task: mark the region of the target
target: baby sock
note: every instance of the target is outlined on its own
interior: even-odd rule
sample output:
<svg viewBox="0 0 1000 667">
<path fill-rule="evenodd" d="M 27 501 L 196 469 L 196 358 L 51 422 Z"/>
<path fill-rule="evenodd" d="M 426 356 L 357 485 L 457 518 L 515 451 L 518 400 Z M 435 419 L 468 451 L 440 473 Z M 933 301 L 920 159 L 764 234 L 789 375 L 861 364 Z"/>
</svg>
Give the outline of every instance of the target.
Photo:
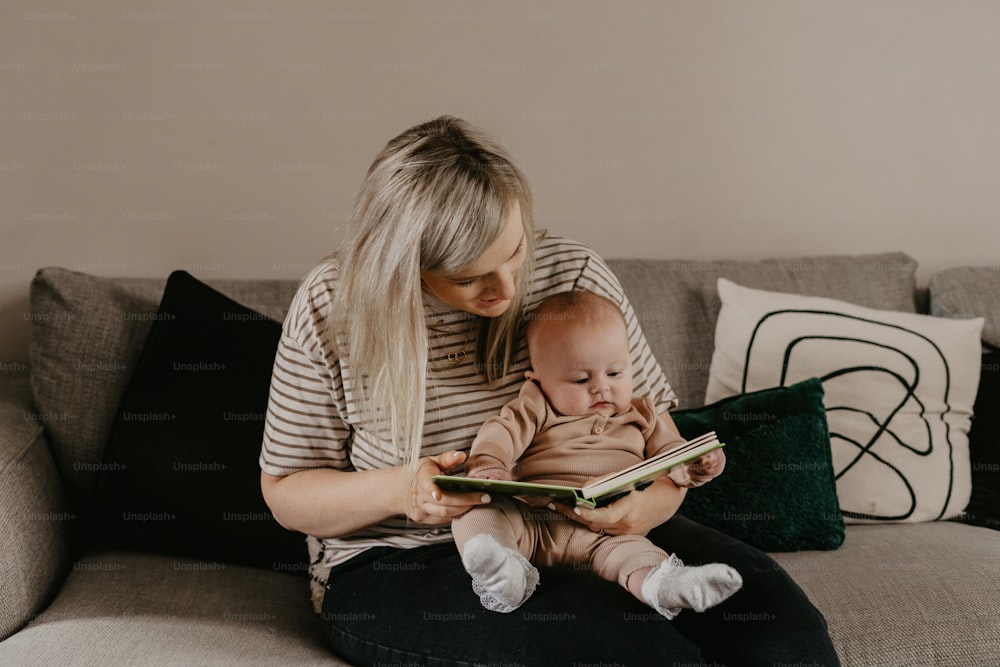
<svg viewBox="0 0 1000 667">
<path fill-rule="evenodd" d="M 538 570 L 521 554 L 503 546 L 492 536 L 480 533 L 467 542 L 463 551 L 462 560 L 464 567 L 473 579 L 473 590 L 477 593 L 484 608 L 503 613 L 509 613 L 521 606 L 532 594 L 539 580 Z"/>
<path fill-rule="evenodd" d="M 742 578 L 738 572 L 730 566 L 720 563 L 714 563 L 698 566 L 685 566 L 676 556 L 672 556 L 648 573 L 641 587 L 642 596 L 650 606 L 669 619 L 674 618 L 682 608 L 691 608 L 697 612 L 701 612 L 720 603 L 738 591 L 742 585 Z"/>
</svg>

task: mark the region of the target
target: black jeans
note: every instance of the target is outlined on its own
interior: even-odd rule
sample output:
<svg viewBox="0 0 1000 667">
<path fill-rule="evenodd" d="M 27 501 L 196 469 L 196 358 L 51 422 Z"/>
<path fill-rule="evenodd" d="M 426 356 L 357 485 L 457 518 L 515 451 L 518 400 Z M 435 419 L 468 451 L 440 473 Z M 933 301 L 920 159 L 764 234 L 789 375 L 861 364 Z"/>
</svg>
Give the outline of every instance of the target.
<svg viewBox="0 0 1000 667">
<path fill-rule="evenodd" d="M 336 653 L 354 665 L 397 664 L 423 665 L 566 666 L 586 664 L 672 666 L 708 664 L 777 666 L 782 664 L 839 665 L 824 619 L 790 577 L 767 555 L 714 530 L 677 516 L 651 532 L 648 538 L 690 565 L 721 561 L 735 567 L 744 579 L 743 589 L 722 604 L 701 614 L 686 609 L 670 622 L 617 585 L 582 570 L 540 568 L 541 581 L 533 596 L 519 609 L 507 615 L 483 610 L 452 543 L 403 550 L 388 548 L 372 549 L 331 570 L 323 605 L 323 622 Z"/>
</svg>

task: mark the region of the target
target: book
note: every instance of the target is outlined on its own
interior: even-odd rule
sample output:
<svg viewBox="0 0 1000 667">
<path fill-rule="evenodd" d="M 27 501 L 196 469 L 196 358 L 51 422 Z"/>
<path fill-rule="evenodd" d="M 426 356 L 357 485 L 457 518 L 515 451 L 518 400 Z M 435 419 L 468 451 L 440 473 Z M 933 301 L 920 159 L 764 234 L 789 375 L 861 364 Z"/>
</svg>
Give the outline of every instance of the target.
<svg viewBox="0 0 1000 667">
<path fill-rule="evenodd" d="M 432 478 L 441 490 L 453 492 L 483 491 L 489 493 L 518 496 L 547 497 L 576 506 L 592 507 L 602 507 L 635 490 L 641 490 L 650 484 L 658 477 L 715 449 L 724 446 L 717 438 L 716 433 L 712 431 L 621 470 L 599 478 L 580 488 L 565 486 L 513 481 L 492 480 L 449 475 L 437 475 Z"/>
</svg>

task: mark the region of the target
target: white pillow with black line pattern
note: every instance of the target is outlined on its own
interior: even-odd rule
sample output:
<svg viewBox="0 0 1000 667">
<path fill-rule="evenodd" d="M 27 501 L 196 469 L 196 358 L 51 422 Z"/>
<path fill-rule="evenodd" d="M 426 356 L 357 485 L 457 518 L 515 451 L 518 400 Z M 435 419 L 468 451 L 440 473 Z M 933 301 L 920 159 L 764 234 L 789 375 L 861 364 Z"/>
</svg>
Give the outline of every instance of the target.
<svg viewBox="0 0 1000 667">
<path fill-rule="evenodd" d="M 846 523 L 915 522 L 954 518 L 965 509 L 972 491 L 968 433 L 979 380 L 983 319 L 945 319 L 926 315 L 871 309 L 831 299 L 756 290 L 720 278 L 717 285 L 722 304 L 716 327 L 715 344 L 705 402 L 711 403 L 726 397 L 819 377 L 823 384 L 838 498 Z"/>
</svg>

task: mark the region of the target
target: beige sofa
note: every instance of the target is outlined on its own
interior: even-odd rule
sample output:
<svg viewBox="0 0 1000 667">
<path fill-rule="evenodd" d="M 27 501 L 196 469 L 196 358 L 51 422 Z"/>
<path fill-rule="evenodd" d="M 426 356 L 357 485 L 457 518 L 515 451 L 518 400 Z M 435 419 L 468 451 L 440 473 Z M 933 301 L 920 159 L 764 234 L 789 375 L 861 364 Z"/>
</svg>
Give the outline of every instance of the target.
<svg viewBox="0 0 1000 667">
<path fill-rule="evenodd" d="M 30 373 L 4 373 L 0 393 L 0 665 L 221 664 L 341 664 L 328 651 L 318 620 L 311 614 L 304 551 L 297 557 L 228 558 L 224 550 L 186 553 L 175 534 L 166 550 L 158 548 L 155 533 L 124 545 L 93 539 L 90 511 L 102 474 L 115 472 L 105 450 L 113 429 L 122 427 L 122 402 L 156 316 L 165 280 L 102 278 L 51 267 L 38 272 L 31 289 L 32 348 Z M 848 525 L 843 545 L 834 550 L 773 553 L 774 559 L 791 573 L 828 620 L 831 636 L 845 665 L 1000 665 L 1000 531 L 953 521 L 915 524 Z M 709 372 L 718 302 L 711 288 L 720 275 L 751 287 L 832 297 L 877 308 L 914 311 L 928 309 L 928 294 L 915 290 L 916 263 L 904 254 L 791 258 L 759 262 L 618 260 L 610 262 L 631 298 L 649 341 L 685 407 L 701 404 Z M 929 302 L 943 313 L 986 316 L 985 341 L 1000 346 L 1000 273 L 958 269 L 933 276 Z M 295 290 L 295 281 L 211 280 L 213 287 L 257 312 L 280 321 Z M 231 513 L 224 528 L 262 528 L 268 520 L 243 507 Z M 232 410 L 231 423 L 254 426 L 260 413 Z M 257 444 L 241 444 L 248 471 L 256 464 Z M 181 468 L 196 485 L 212 468 Z M 149 413 L 140 425 L 146 427 L 157 418 Z M 936 289 L 949 296 L 937 303 Z"/>
</svg>

